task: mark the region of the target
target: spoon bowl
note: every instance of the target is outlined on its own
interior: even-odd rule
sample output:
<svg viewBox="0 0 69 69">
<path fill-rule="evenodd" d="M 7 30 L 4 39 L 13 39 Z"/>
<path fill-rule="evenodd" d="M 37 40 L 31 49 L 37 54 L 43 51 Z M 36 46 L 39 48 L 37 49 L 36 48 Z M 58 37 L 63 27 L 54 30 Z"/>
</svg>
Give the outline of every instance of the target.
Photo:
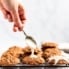
<svg viewBox="0 0 69 69">
<path fill-rule="evenodd" d="M 25 36 L 25 40 L 29 40 L 30 41 L 36 45 L 37 45 L 37 43 L 35 39 L 31 36 L 27 35 L 25 31 L 23 31 L 23 32 Z"/>
</svg>

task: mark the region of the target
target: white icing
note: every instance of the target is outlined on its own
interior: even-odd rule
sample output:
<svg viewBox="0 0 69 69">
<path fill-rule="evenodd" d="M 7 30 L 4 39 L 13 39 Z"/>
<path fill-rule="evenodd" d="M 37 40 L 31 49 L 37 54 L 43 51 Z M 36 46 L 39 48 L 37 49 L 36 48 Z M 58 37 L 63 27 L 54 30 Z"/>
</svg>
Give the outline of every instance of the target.
<svg viewBox="0 0 69 69">
<path fill-rule="evenodd" d="M 63 56 L 69 59 L 69 54 L 64 52 L 63 50 L 62 52 L 62 56 Z"/>
<path fill-rule="evenodd" d="M 29 39 L 27 39 L 26 42 L 27 45 L 30 46 L 31 50 L 32 53 L 31 53 L 30 57 L 34 58 L 38 58 L 37 57 L 34 53 L 34 49 L 36 49 L 36 44 Z"/>
<path fill-rule="evenodd" d="M 30 57 L 37 58 L 37 57 L 34 53 L 34 49 L 31 49 L 32 52 Z"/>
<path fill-rule="evenodd" d="M 27 39 L 26 42 L 26 44 L 32 48 L 36 49 L 34 48 L 36 48 L 36 44 L 29 39 Z"/>
<path fill-rule="evenodd" d="M 56 65 L 58 61 L 63 59 L 64 60 L 68 62 L 69 64 L 69 54 L 66 53 L 62 51 L 60 56 L 52 56 L 49 58 L 49 62 L 54 59 L 55 61 L 54 65 L 55 63 Z"/>
<path fill-rule="evenodd" d="M 33 54 L 32 53 L 30 57 L 33 58 L 37 58 L 37 56 Z"/>
</svg>

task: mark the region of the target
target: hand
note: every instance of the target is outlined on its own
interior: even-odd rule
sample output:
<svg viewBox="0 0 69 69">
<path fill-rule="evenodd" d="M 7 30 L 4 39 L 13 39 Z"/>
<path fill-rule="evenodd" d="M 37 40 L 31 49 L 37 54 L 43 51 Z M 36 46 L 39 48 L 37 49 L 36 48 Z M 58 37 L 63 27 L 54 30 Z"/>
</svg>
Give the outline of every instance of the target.
<svg viewBox="0 0 69 69">
<path fill-rule="evenodd" d="M 17 30 L 22 31 L 24 26 L 25 16 L 24 10 L 22 5 L 21 4 L 18 0 L 0 0 L 1 1 L 0 4 L 1 11 L 3 12 L 5 18 L 9 20 L 9 21 L 14 23 L 13 26 L 13 31 L 15 31 L 16 33 Z"/>
</svg>

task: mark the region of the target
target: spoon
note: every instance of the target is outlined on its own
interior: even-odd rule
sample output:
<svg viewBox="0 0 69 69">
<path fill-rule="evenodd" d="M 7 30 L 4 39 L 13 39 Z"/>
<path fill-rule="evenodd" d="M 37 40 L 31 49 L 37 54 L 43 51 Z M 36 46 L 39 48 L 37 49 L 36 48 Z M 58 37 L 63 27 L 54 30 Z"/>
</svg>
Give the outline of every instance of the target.
<svg viewBox="0 0 69 69">
<path fill-rule="evenodd" d="M 23 32 L 25 36 L 25 41 L 26 39 L 27 43 L 30 43 L 28 42 L 29 40 L 32 44 L 37 45 L 37 43 L 35 39 L 31 36 L 29 36 L 24 30 Z"/>
<path fill-rule="evenodd" d="M 34 50 L 37 46 L 37 42 L 35 40 L 32 36 L 27 35 L 25 31 L 23 31 L 23 32 L 25 36 L 26 44 L 31 47 L 31 53 L 32 51 L 31 56 L 32 57 L 36 57 L 34 54 Z"/>
</svg>

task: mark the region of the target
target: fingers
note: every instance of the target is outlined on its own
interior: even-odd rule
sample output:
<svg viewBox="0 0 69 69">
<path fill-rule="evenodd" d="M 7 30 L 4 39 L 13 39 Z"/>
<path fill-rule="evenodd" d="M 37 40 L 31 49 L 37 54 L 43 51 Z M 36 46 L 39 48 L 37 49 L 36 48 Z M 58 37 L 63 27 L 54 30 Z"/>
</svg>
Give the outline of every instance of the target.
<svg viewBox="0 0 69 69">
<path fill-rule="evenodd" d="M 20 27 L 19 27 L 15 24 L 14 23 L 13 30 L 15 32 L 24 30 L 23 29 L 23 25 Z"/>
<path fill-rule="evenodd" d="M 13 11 L 11 13 L 14 23 L 13 30 L 14 32 L 18 30 L 21 31 L 23 30 L 23 25 L 21 21 L 19 16 L 18 9 L 13 9 Z M 16 30 L 16 28 L 17 28 L 17 29 Z"/>
<path fill-rule="evenodd" d="M 1 8 L 0 8 L 3 14 L 5 19 L 8 19 L 11 23 L 13 21 L 12 18 L 11 14 L 1 5 Z"/>
<path fill-rule="evenodd" d="M 8 19 L 9 22 L 12 22 L 13 20 L 11 14 L 4 10 L 2 10 L 3 14 L 5 19 Z"/>
<path fill-rule="evenodd" d="M 23 23 L 21 28 L 19 27 L 15 24 L 14 23 L 13 30 L 15 32 L 17 32 L 19 29 L 19 31 L 23 31 L 24 24 L 23 26 Z"/>
<path fill-rule="evenodd" d="M 24 22 L 26 19 L 24 13 L 25 15 L 24 10 L 23 8 L 20 4 L 19 7 L 14 7 L 11 11 L 7 11 L 2 5 L 1 9 L 3 13 L 5 18 L 9 20 L 11 23 L 13 21 L 14 23 L 13 28 L 14 33 L 15 32 L 19 30 L 20 31 L 22 31 L 24 26 Z"/>
<path fill-rule="evenodd" d="M 13 31 L 16 32 L 17 32 L 18 29 L 16 25 L 13 26 Z"/>
<path fill-rule="evenodd" d="M 25 14 L 25 13 L 22 5 L 20 4 L 18 8 L 18 11 L 20 19 L 24 24 L 25 19 L 26 21 Z"/>
<path fill-rule="evenodd" d="M 16 30 L 22 31 L 24 26 L 24 21 L 26 20 L 24 10 L 22 5 L 20 4 L 18 7 L 18 12 L 15 12 L 18 14 L 15 14 L 16 18 L 13 16 L 13 17 L 15 20 L 14 19 L 15 23 L 13 27 L 14 32 L 18 31 Z M 18 22 L 17 20 L 18 18 Z M 18 25 L 19 25 L 19 26 L 18 27 Z"/>
<path fill-rule="evenodd" d="M 8 19 L 7 18 L 7 14 L 6 10 L 2 7 L 1 6 L 1 10 L 4 16 L 4 18 Z"/>
<path fill-rule="evenodd" d="M 7 19 L 7 12 L 1 2 L 0 4 L 0 8 L 3 14 L 5 19 Z"/>
<path fill-rule="evenodd" d="M 12 22 L 13 20 L 11 14 L 7 14 L 7 18 L 9 22 Z"/>
</svg>

